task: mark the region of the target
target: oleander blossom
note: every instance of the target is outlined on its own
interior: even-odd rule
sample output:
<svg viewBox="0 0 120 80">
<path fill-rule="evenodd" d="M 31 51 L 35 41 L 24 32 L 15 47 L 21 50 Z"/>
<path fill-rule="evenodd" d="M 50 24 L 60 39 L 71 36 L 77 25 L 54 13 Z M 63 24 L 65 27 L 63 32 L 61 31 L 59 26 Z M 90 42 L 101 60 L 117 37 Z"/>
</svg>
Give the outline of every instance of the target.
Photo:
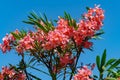
<svg viewBox="0 0 120 80">
<path fill-rule="evenodd" d="M 16 49 L 18 52 L 19 53 L 23 53 L 24 49 L 25 50 L 33 49 L 34 39 L 33 40 L 29 34 L 27 35 L 22 39 L 19 41 L 19 44 Z M 20 50 L 21 49 L 23 50 Z"/>
<path fill-rule="evenodd" d="M 1 40 L 3 40 L 3 44 L 0 44 L 0 49 L 1 49 L 3 53 L 7 53 L 6 52 L 11 50 L 13 44 L 16 39 L 12 34 L 6 34 L 6 36 Z M 12 33 L 18 34 L 19 32 L 20 31 L 16 30 Z"/>
<path fill-rule="evenodd" d="M 79 23 L 74 23 L 77 25 L 75 29 L 75 26 L 70 26 L 69 23 L 70 21 L 64 18 L 59 17 L 59 19 L 56 26 L 53 30 L 51 30 L 47 33 L 46 33 L 41 29 L 37 28 L 36 30 L 38 31 L 34 32 L 29 33 L 29 31 L 26 36 L 18 40 L 17 41 L 16 40 L 12 34 L 8 35 L 6 35 L 3 39 L 3 44 L 0 45 L 0 47 L 3 53 L 7 52 L 5 51 L 10 51 L 12 46 L 16 48 L 16 50 L 18 53 L 22 53 L 27 50 L 34 49 L 35 45 L 34 47 L 35 42 L 37 42 L 38 46 L 44 49 L 45 50 L 50 50 L 55 49 L 59 47 L 63 50 L 64 50 L 71 46 L 69 45 L 74 45 L 74 41 L 77 47 L 81 47 L 89 49 L 93 44 L 93 43 L 88 40 L 90 39 L 94 36 L 97 31 L 101 29 L 101 27 L 103 24 L 102 22 L 104 18 L 104 12 L 99 6 L 95 6 L 95 8 L 89 8 L 88 12 L 84 14 L 84 18 L 79 21 Z M 18 34 L 19 34 L 19 31 L 17 30 L 13 33 Z M 46 25 L 42 23 L 44 22 L 40 22 L 41 25 L 45 26 Z M 12 44 L 12 43 L 16 41 L 17 45 Z"/>
<path fill-rule="evenodd" d="M 88 68 L 87 66 L 83 66 L 83 67 L 79 69 L 77 74 L 74 75 L 74 80 L 92 80 L 94 79 L 90 78 L 90 76 L 92 73 L 93 72 L 89 69 Z"/>
<path fill-rule="evenodd" d="M 60 56 L 60 66 L 63 67 L 67 66 L 69 64 L 73 64 L 75 59 L 75 57 L 72 57 L 71 53 L 67 53 L 69 52 L 65 53 L 65 55 L 64 56 Z"/>
<path fill-rule="evenodd" d="M 74 73 L 77 71 L 73 71 L 77 66 L 77 61 L 79 60 L 79 56 L 81 52 L 84 52 L 83 48 L 84 49 L 91 49 L 93 43 L 91 40 L 94 36 L 95 38 L 96 33 L 99 33 L 99 31 L 103 25 L 104 13 L 104 11 L 98 6 L 93 7 L 95 8 L 89 8 L 87 12 L 84 15 L 83 13 L 83 18 L 78 22 L 76 22 L 76 21 L 65 14 L 65 17 L 57 17 L 59 18 L 56 25 L 55 26 L 51 23 L 41 18 L 40 20 L 38 19 L 34 21 L 35 20 L 31 18 L 35 15 L 32 15 L 32 17 L 29 16 L 30 23 L 35 24 L 34 26 L 35 30 L 26 32 L 17 30 L 14 32 L 6 35 L 3 39 L 3 43 L 1 45 L 0 43 L 0 48 L 4 54 L 12 49 L 14 49 L 21 55 L 23 60 L 24 55 L 23 53 L 29 52 L 30 57 L 34 57 L 32 58 L 30 58 L 30 63 L 33 63 L 35 61 L 42 62 L 48 69 L 52 77 L 56 77 L 57 75 L 63 71 L 65 71 L 64 74 L 64 78 L 66 73 L 68 73 L 67 70 L 71 70 L 70 75 L 73 76 L 73 72 Z M 3 67 L 1 72 L 0 73 L 0 80 L 6 80 L 4 79 L 11 80 L 25 80 L 27 75 L 25 76 L 24 72 L 22 71 L 17 70 L 17 72 L 14 68 L 4 67 Z M 94 70 L 95 64 L 94 64 L 91 66 L 91 71 L 87 66 L 85 66 L 81 67 L 74 76 L 75 77 L 70 77 L 73 78 L 75 80 L 94 80 L 91 78 L 92 72 L 93 68 Z M 27 68 L 27 63 L 25 67 Z M 20 64 L 19 67 L 22 67 Z M 31 65 L 33 64 L 28 64 Z"/>
<path fill-rule="evenodd" d="M 56 69 L 56 65 L 55 66 L 53 66 L 53 71 L 55 74 L 56 72 L 58 73 L 60 71 L 60 69 L 65 68 L 67 65 L 72 65 L 74 62 L 76 58 L 77 58 L 72 56 L 72 54 L 68 52 L 66 52 L 64 55 L 60 55 L 59 53 L 58 55 L 60 58 L 59 58 L 59 64 L 57 65 L 57 69 Z M 57 71 L 56 70 L 57 70 Z"/>
<path fill-rule="evenodd" d="M 6 36 L 1 40 L 3 40 L 3 44 L 0 44 L 0 47 L 3 53 L 7 52 L 5 51 L 10 51 L 11 49 L 11 45 L 12 43 L 15 39 L 13 35 L 11 34 L 8 35 L 7 33 Z"/>
<path fill-rule="evenodd" d="M 13 68 L 5 67 L 3 67 L 1 72 L 0 73 L 0 80 L 6 80 L 4 79 L 11 80 L 25 80 L 26 79 L 25 74 L 24 75 L 22 71 L 20 71 L 16 72 Z"/>
<path fill-rule="evenodd" d="M 102 22 L 104 18 L 104 11 L 100 8 L 98 7 L 100 6 L 95 6 L 95 8 L 91 8 L 87 11 L 89 12 L 84 14 L 84 19 L 80 20 L 80 23 L 76 24 L 78 25 L 78 29 L 73 33 L 75 34 L 74 37 L 75 41 L 77 45 L 83 45 L 83 42 L 86 41 L 87 38 L 89 37 L 89 38 L 93 37 L 96 32 L 96 31 L 100 30 L 103 24 Z"/>
<path fill-rule="evenodd" d="M 47 38 L 47 42 L 43 45 L 45 49 L 49 50 L 55 48 L 59 46 L 64 49 L 67 45 L 67 44 L 72 36 L 73 35 L 73 31 L 74 29 L 70 26 L 68 25 L 68 21 L 62 18 L 59 18 L 59 21 L 56 23 L 58 24 L 54 30 L 53 31 L 49 31 Z"/>
</svg>

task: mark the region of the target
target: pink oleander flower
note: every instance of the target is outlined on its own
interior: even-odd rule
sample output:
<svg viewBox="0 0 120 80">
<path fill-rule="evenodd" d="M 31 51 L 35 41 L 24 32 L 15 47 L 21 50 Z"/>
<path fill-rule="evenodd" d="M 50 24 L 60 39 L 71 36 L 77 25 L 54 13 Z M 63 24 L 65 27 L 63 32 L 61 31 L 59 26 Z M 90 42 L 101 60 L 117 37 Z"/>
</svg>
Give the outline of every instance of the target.
<svg viewBox="0 0 120 80">
<path fill-rule="evenodd" d="M 84 66 L 80 69 L 79 69 L 77 74 L 75 74 L 74 79 L 75 80 L 94 80 L 89 77 L 92 73 L 92 71 L 91 70 L 86 67 L 88 66 Z"/>
<path fill-rule="evenodd" d="M 0 80 L 4 80 L 7 76 L 7 79 L 12 80 L 25 80 L 26 78 L 25 73 L 24 75 L 22 71 L 17 72 L 13 69 L 8 67 L 3 67 L 1 72 L 0 73 Z"/>
<path fill-rule="evenodd" d="M 48 34 L 47 39 L 48 41 L 45 43 L 44 48 L 48 50 L 55 48 L 59 46 L 65 45 L 63 46 L 65 46 L 69 40 L 68 37 L 58 30 L 56 28 L 54 31 L 50 31 Z"/>
<path fill-rule="evenodd" d="M 55 48 L 59 46 L 64 49 L 72 36 L 73 36 L 73 33 L 74 29 L 68 25 L 68 21 L 61 18 L 60 19 L 58 22 L 58 25 L 56 27 L 53 31 L 49 31 L 47 38 L 47 42 L 43 45 L 45 49 L 49 50 Z"/>
<path fill-rule="evenodd" d="M 59 63 L 56 68 L 56 65 L 53 66 L 53 72 L 56 73 L 57 72 L 58 74 L 60 70 L 68 65 L 72 65 L 74 62 L 76 58 L 71 56 L 73 55 L 72 54 L 67 52 L 68 53 L 66 53 L 63 55 L 58 54 L 59 58 L 60 57 Z"/>
<path fill-rule="evenodd" d="M 68 21 L 62 18 L 59 18 L 59 21 L 57 22 L 58 24 L 56 28 L 65 35 L 69 37 L 68 38 L 74 37 L 73 36 L 74 28 L 73 27 L 68 25 Z"/>
<path fill-rule="evenodd" d="M 24 50 L 32 49 L 34 47 L 32 45 L 34 41 L 34 38 L 33 40 L 29 34 L 28 35 L 24 37 L 24 38 L 19 41 L 19 45 L 20 44 L 26 49 Z"/>
<path fill-rule="evenodd" d="M 38 42 L 41 43 L 42 41 L 42 44 L 45 40 L 47 36 L 48 35 L 41 30 L 42 29 L 37 29 L 37 32 L 33 32 L 31 33 L 32 37 L 32 39 L 33 39 Z"/>
<path fill-rule="evenodd" d="M 103 24 L 102 22 L 104 18 L 104 11 L 100 8 L 98 7 L 100 6 L 95 6 L 95 8 L 90 8 L 88 11 L 88 13 L 85 13 L 84 16 L 85 19 L 80 20 L 80 22 L 76 25 L 78 25 L 78 29 L 75 31 L 74 32 L 74 39 L 76 43 L 78 46 L 83 44 L 83 43 L 87 37 L 91 37 L 89 38 L 93 37 L 97 30 L 101 30 L 100 29 Z M 85 47 L 87 47 L 86 45 Z"/>
<path fill-rule="evenodd" d="M 27 35 L 26 35 L 23 39 L 19 40 L 17 48 L 16 46 L 16 51 L 19 53 L 23 53 L 23 51 L 31 49 L 33 49 L 34 42 L 34 38 L 33 40 L 29 34 Z"/>
<path fill-rule="evenodd" d="M 6 36 L 1 40 L 3 40 L 3 44 L 0 44 L 0 48 L 4 54 L 6 51 L 10 51 L 11 50 L 11 46 L 14 41 L 16 40 L 14 36 L 11 34 L 6 34 Z M 13 33 L 18 34 L 20 32 L 17 30 Z"/>
<path fill-rule="evenodd" d="M 60 66 L 64 67 L 68 64 L 73 64 L 75 59 L 75 57 L 72 58 L 72 57 L 71 53 L 65 53 L 65 55 L 64 56 L 60 56 Z"/>
<path fill-rule="evenodd" d="M 100 8 L 98 7 L 100 6 L 95 6 L 95 8 L 90 8 L 88 11 L 88 13 L 84 14 L 85 18 L 86 19 L 90 21 L 91 21 L 92 25 L 92 26 L 89 27 L 95 30 L 99 30 L 103 24 L 102 22 L 104 18 L 104 11 Z"/>
<path fill-rule="evenodd" d="M 24 47 L 22 45 L 18 45 L 17 47 L 16 45 L 16 51 L 21 54 L 24 52 Z"/>
<path fill-rule="evenodd" d="M 84 48 L 88 48 L 88 49 L 94 44 L 91 42 L 84 42 Z"/>
<path fill-rule="evenodd" d="M 20 71 L 20 72 L 15 74 L 14 77 L 15 80 L 26 80 L 26 78 L 25 73 L 24 75 L 22 71 Z"/>
<path fill-rule="evenodd" d="M 3 40 L 3 44 L 0 44 L 0 48 L 4 54 L 6 51 L 10 51 L 11 49 L 11 45 L 12 43 L 15 39 L 12 34 L 7 35 L 9 34 L 7 34 L 2 40 Z"/>
<path fill-rule="evenodd" d="M 14 76 L 15 74 L 14 70 L 7 67 L 3 67 L 2 70 L 1 74 L 6 75 L 8 75 L 10 78 Z"/>
</svg>

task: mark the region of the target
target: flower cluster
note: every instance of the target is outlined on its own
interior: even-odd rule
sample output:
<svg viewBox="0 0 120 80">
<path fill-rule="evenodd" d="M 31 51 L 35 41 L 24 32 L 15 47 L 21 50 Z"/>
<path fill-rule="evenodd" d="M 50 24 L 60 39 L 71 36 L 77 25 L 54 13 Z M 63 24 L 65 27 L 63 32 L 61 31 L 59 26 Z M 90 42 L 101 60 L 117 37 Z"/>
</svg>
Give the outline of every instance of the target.
<svg viewBox="0 0 120 80">
<path fill-rule="evenodd" d="M 61 70 L 67 68 L 66 70 L 70 69 L 73 74 L 75 73 L 74 69 L 75 70 L 77 66 L 77 61 L 78 63 L 80 53 L 82 52 L 84 48 L 89 49 L 91 49 L 91 47 L 93 44 L 90 40 L 98 33 L 101 28 L 103 24 L 104 15 L 104 11 L 98 6 L 95 6 L 95 8 L 89 8 L 87 13 L 84 14 L 82 19 L 78 22 L 71 18 L 69 14 L 66 13 L 64 17 L 59 17 L 59 19 L 57 22 L 56 26 L 55 26 L 47 20 L 46 16 L 45 19 L 45 20 L 41 18 L 36 18 L 36 14 L 32 14 L 32 18 L 30 15 L 29 18 L 30 18 L 28 23 L 29 23 L 33 24 L 35 29 L 36 30 L 27 32 L 21 31 L 16 30 L 16 31 L 10 34 L 5 36 L 3 39 L 3 44 L 0 44 L 0 48 L 4 54 L 6 51 L 10 51 L 11 49 L 15 49 L 20 55 L 21 53 L 23 58 L 24 56 L 23 52 L 29 52 L 33 59 L 31 62 L 33 61 L 34 63 L 34 59 L 37 59 L 37 61 L 40 61 L 47 67 L 50 74 L 56 74 L 54 75 L 50 75 L 54 78 L 60 71 L 64 71 L 64 73 L 66 73 L 65 70 Z M 2 79 L 7 78 L 4 76 L 8 75 L 6 76 L 11 79 L 14 77 L 16 80 L 16 75 L 18 79 L 21 78 L 20 80 L 24 80 L 26 78 L 25 77 L 22 73 L 14 71 L 14 69 L 9 69 L 11 68 L 4 67 L 1 73 L 0 74 L 0 78 Z M 82 67 L 74 77 L 75 80 L 93 80 L 88 77 L 91 75 L 91 71 L 85 66 L 83 67 Z"/>
<path fill-rule="evenodd" d="M 12 47 L 15 40 L 16 40 L 14 36 L 11 34 L 6 34 L 6 36 L 1 40 L 3 40 L 3 44 L 0 44 L 0 49 L 1 49 L 3 53 L 6 53 L 6 51 L 10 51 Z M 17 34 L 20 32 L 17 30 L 16 29 L 14 33 Z"/>
<path fill-rule="evenodd" d="M 77 57 L 72 57 L 72 54 L 67 52 L 68 53 L 66 53 L 63 55 L 59 55 L 60 59 L 59 60 L 59 64 L 58 65 L 54 65 L 53 68 L 54 73 L 58 72 L 57 73 L 61 70 L 61 69 L 66 67 L 68 65 L 72 65 L 74 62 L 76 58 Z"/>
<path fill-rule="evenodd" d="M 49 50 L 55 48 L 59 46 L 62 46 L 60 47 L 64 49 L 69 41 L 70 41 L 71 36 L 72 38 L 73 32 L 73 28 L 68 25 L 68 21 L 62 18 L 60 18 L 58 22 L 58 24 L 54 30 L 55 31 L 50 31 L 48 34 L 47 39 L 47 43 L 46 41 L 44 48 L 45 46 L 45 49 Z"/>
<path fill-rule="evenodd" d="M 90 76 L 92 73 L 92 71 L 87 68 L 89 67 L 85 66 L 84 66 L 80 69 L 79 69 L 77 74 L 75 74 L 74 79 L 75 80 L 94 80 L 90 78 Z"/>
<path fill-rule="evenodd" d="M 5 51 L 10 51 L 11 47 L 10 45 L 14 40 L 13 34 L 12 36 L 11 34 L 9 35 L 7 34 L 3 39 L 3 44 L 0 44 L 0 48 L 1 48 L 3 53 L 7 52 Z"/>
<path fill-rule="evenodd" d="M 94 8 L 90 8 L 88 11 L 88 13 L 84 14 L 84 19 L 79 22 L 81 23 L 78 23 L 78 27 L 79 26 L 77 30 L 76 30 L 74 34 L 75 34 L 74 37 L 75 41 L 77 45 L 82 45 L 83 44 L 85 48 L 89 48 L 92 44 L 93 43 L 85 41 L 88 39 L 86 38 L 90 38 L 94 36 L 97 30 L 100 30 L 101 26 L 103 25 L 102 22 L 104 18 L 104 11 L 100 8 L 97 6 Z"/>
<path fill-rule="evenodd" d="M 12 68 L 7 67 L 3 67 L 1 72 L 0 73 L 0 80 L 25 80 L 26 78 L 26 77 L 23 73 L 22 71 L 17 72 Z"/>
<path fill-rule="evenodd" d="M 104 18 L 104 11 L 100 8 L 97 6 L 94 8 L 90 8 L 87 13 L 84 14 L 84 18 L 78 23 L 76 23 L 77 27 L 77 29 L 73 28 L 76 26 L 69 25 L 70 21 L 66 19 L 62 18 L 59 17 L 59 19 L 57 23 L 57 25 L 54 30 L 51 30 L 47 33 L 46 33 L 40 29 L 37 29 L 37 32 L 27 33 L 27 35 L 20 39 L 19 39 L 17 47 L 16 45 L 16 50 L 18 53 L 22 53 L 27 50 L 33 49 L 35 45 L 35 42 L 37 42 L 42 48 L 46 50 L 50 50 L 54 49 L 58 47 L 61 47 L 61 49 L 66 49 L 69 43 L 70 44 L 72 45 L 75 41 L 75 43 L 77 46 L 81 46 L 82 47 L 83 45 L 83 48 L 90 48 L 92 46 L 92 42 L 87 41 L 94 36 L 97 30 L 100 30 L 101 26 L 103 25 L 102 22 Z M 4 53 L 7 51 L 5 50 L 10 50 L 11 48 L 10 44 L 15 40 L 12 34 L 8 35 L 7 34 L 5 38 L 3 38 L 3 44 L 1 44 L 1 48 Z M 41 25 L 45 26 L 42 24 L 41 24 Z"/>
<path fill-rule="evenodd" d="M 23 53 L 24 49 L 25 50 L 33 49 L 34 40 L 31 38 L 29 34 L 27 35 L 23 38 L 24 39 L 19 40 L 18 44 L 19 42 L 19 45 L 17 45 L 16 50 L 18 53 Z"/>
</svg>

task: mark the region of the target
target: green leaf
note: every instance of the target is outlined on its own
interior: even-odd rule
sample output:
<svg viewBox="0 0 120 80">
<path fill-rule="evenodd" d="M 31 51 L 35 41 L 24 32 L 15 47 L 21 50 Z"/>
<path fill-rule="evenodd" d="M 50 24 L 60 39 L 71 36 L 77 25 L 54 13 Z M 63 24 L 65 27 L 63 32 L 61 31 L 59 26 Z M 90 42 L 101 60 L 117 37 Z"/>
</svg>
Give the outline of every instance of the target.
<svg viewBox="0 0 120 80">
<path fill-rule="evenodd" d="M 64 15 L 65 19 L 69 20 L 68 16 L 66 12 L 64 12 Z"/>
<path fill-rule="evenodd" d="M 117 60 L 115 59 L 111 59 L 107 61 L 105 65 L 105 67 L 109 66 L 110 65 Z"/>
<path fill-rule="evenodd" d="M 30 73 L 27 74 L 37 80 L 41 80 L 41 79 L 37 77 Z"/>
<path fill-rule="evenodd" d="M 96 58 L 96 62 L 98 70 L 100 71 L 100 56 L 97 56 Z"/>
<path fill-rule="evenodd" d="M 54 29 L 53 25 L 51 21 L 48 21 L 47 17 L 44 13 L 43 16 L 40 16 L 38 15 L 34 12 L 33 12 L 29 14 L 31 15 L 29 17 L 28 15 L 28 20 L 27 21 L 23 21 L 23 22 L 28 24 L 35 25 L 41 29 L 45 32 L 49 32 L 49 31 Z M 45 25 L 43 25 L 39 22 L 41 22 Z"/>
<path fill-rule="evenodd" d="M 98 76 L 97 75 L 93 75 L 93 78 L 98 78 Z"/>
<path fill-rule="evenodd" d="M 30 15 L 32 16 L 32 17 L 28 17 L 30 18 L 28 19 L 32 19 L 32 18 L 33 17 L 34 18 L 34 19 L 39 20 L 39 16 L 34 12 L 31 12 Z"/>
<path fill-rule="evenodd" d="M 116 80 L 116 78 L 112 78 L 108 77 L 104 80 Z"/>
<path fill-rule="evenodd" d="M 88 10 L 91 8 L 87 7 L 85 8 Z"/>
<path fill-rule="evenodd" d="M 105 49 L 102 56 L 101 60 L 101 64 L 100 67 L 102 71 L 103 69 L 104 64 L 105 66 L 106 58 L 106 49 Z"/>
<path fill-rule="evenodd" d="M 37 59 L 34 57 L 32 58 L 31 58 L 28 64 L 29 65 L 35 61 Z"/>
<path fill-rule="evenodd" d="M 35 25 L 35 23 L 30 21 L 21 21 L 27 24 Z"/>
<path fill-rule="evenodd" d="M 120 59 L 117 60 L 117 61 L 108 68 L 108 72 L 110 69 L 116 68 L 120 63 Z"/>
<path fill-rule="evenodd" d="M 44 13 L 43 15 L 46 22 L 48 22 L 48 20 L 46 14 Z"/>
<path fill-rule="evenodd" d="M 20 36 L 19 36 L 13 32 L 10 33 L 17 39 L 20 39 Z"/>
<path fill-rule="evenodd" d="M 103 32 L 105 31 L 101 30 L 95 34 L 94 35 L 92 38 L 95 39 L 103 39 L 99 36 L 101 35 L 105 33 Z"/>
<path fill-rule="evenodd" d="M 51 76 L 46 72 L 41 70 L 31 66 L 28 66 L 31 68 L 35 70 L 43 73 L 49 76 Z"/>
<path fill-rule="evenodd" d="M 45 27 L 41 25 L 41 24 L 36 21 L 33 22 L 41 29 L 46 32 L 47 32 L 47 28 L 46 30 Z"/>
</svg>

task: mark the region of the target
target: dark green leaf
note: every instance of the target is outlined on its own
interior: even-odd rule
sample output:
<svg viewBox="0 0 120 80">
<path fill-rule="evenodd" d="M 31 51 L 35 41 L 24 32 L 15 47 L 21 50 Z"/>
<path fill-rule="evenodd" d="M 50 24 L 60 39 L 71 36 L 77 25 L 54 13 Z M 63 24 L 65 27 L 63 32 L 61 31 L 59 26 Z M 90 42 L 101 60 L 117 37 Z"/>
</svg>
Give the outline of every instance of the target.
<svg viewBox="0 0 120 80">
<path fill-rule="evenodd" d="M 27 24 L 35 25 L 34 22 L 28 21 L 21 21 Z"/>
<path fill-rule="evenodd" d="M 100 71 L 100 56 L 97 56 L 96 58 L 96 62 L 98 70 Z"/>
<path fill-rule="evenodd" d="M 31 12 L 30 14 L 34 19 L 39 20 L 39 17 L 35 12 Z M 31 17 L 28 18 L 33 19 Z"/>
<path fill-rule="evenodd" d="M 85 8 L 88 10 L 91 8 L 87 7 Z"/>
<path fill-rule="evenodd" d="M 97 75 L 93 75 L 93 78 L 98 78 L 98 76 Z"/>
<path fill-rule="evenodd" d="M 41 79 L 37 77 L 30 73 L 28 73 L 28 75 L 37 80 L 41 80 Z"/>
<path fill-rule="evenodd" d="M 46 22 L 48 22 L 48 20 L 46 14 L 44 13 L 43 15 Z"/>
<path fill-rule="evenodd" d="M 111 68 L 112 69 L 116 67 L 120 64 L 120 59 L 119 59 L 115 62 L 113 62 L 115 63 L 111 65 L 108 69 L 108 72 Z"/>
<path fill-rule="evenodd" d="M 35 21 L 33 22 L 41 29 L 46 32 L 47 32 L 47 29 L 44 29 L 46 28 L 39 23 Z"/>
<path fill-rule="evenodd" d="M 109 66 L 110 65 L 117 60 L 115 59 L 111 59 L 107 61 L 105 65 L 105 67 Z"/>
<path fill-rule="evenodd" d="M 20 36 L 19 36 L 13 32 L 10 33 L 17 39 L 20 39 Z"/>
<path fill-rule="evenodd" d="M 101 61 L 101 65 L 100 66 L 102 71 L 104 69 L 102 69 L 105 64 L 106 60 L 106 49 L 105 49 L 102 56 Z"/>
<path fill-rule="evenodd" d="M 41 70 L 31 66 L 28 66 L 31 68 L 35 70 L 43 73 L 49 76 L 51 76 L 46 72 Z"/>
<path fill-rule="evenodd" d="M 28 64 L 29 65 L 35 61 L 37 59 L 34 57 L 31 59 L 30 60 Z"/>
</svg>

